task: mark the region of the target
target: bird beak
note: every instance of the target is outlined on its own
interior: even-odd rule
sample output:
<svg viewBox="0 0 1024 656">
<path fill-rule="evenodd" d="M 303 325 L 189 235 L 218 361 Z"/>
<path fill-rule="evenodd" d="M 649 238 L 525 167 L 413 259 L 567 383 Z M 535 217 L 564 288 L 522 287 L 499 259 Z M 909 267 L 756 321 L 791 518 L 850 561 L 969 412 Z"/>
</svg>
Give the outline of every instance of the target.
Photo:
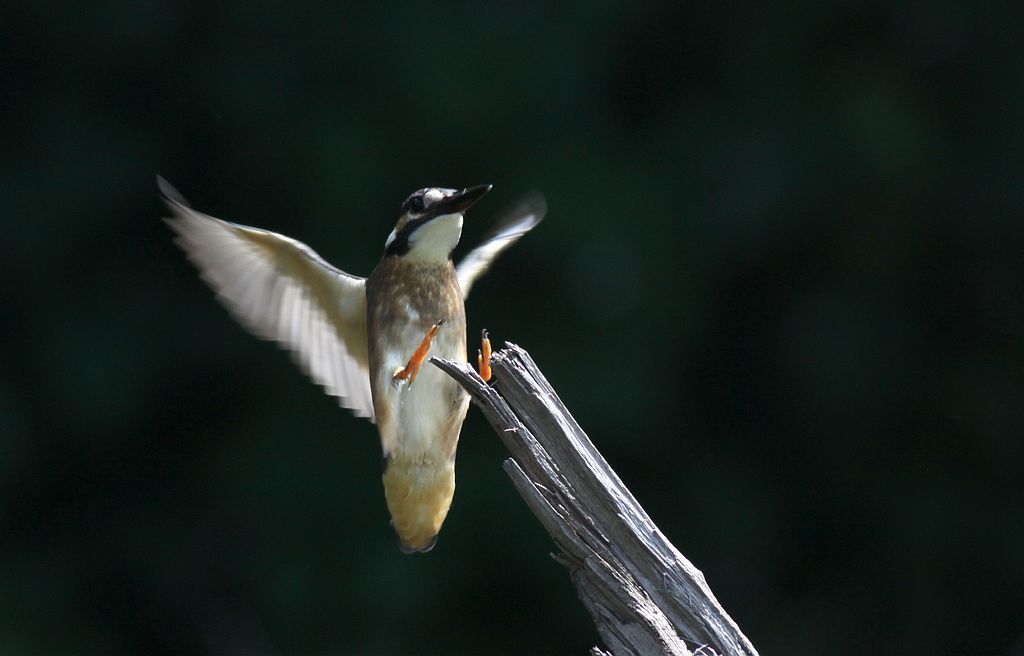
<svg viewBox="0 0 1024 656">
<path fill-rule="evenodd" d="M 491 190 L 492 185 L 478 185 L 466 188 L 437 203 L 431 210 L 439 215 L 453 214 L 464 212 L 478 201 Z"/>
</svg>

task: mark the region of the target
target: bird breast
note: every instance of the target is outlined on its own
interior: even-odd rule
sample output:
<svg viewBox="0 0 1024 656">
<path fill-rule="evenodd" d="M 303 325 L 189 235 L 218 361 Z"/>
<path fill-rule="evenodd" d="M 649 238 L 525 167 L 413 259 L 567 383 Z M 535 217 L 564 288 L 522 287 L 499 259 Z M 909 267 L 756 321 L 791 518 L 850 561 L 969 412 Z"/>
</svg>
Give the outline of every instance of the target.
<svg viewBox="0 0 1024 656">
<path fill-rule="evenodd" d="M 468 396 L 451 378 L 426 362 L 412 384 L 396 384 L 393 380 L 394 371 L 404 367 L 432 325 L 444 319 L 433 341 L 429 355 L 463 362 L 467 361 L 465 309 L 452 263 L 436 264 L 416 264 L 391 256 L 384 259 L 367 281 L 367 322 L 371 389 L 385 457 L 439 465 L 454 458 L 459 431 L 468 406 Z"/>
</svg>

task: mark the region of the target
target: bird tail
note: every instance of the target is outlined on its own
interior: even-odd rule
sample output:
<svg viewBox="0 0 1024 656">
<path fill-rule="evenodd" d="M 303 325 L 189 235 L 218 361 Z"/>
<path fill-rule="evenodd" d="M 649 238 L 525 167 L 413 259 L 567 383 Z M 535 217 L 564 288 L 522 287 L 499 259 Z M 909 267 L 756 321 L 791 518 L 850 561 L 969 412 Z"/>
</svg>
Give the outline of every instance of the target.
<svg viewBox="0 0 1024 656">
<path fill-rule="evenodd" d="M 450 508 L 455 488 L 454 462 L 448 461 L 442 463 L 414 462 L 389 459 L 383 477 L 386 501 L 392 518 L 391 523 L 399 538 L 401 550 L 406 553 L 428 552 L 433 548 L 438 534 Z"/>
</svg>

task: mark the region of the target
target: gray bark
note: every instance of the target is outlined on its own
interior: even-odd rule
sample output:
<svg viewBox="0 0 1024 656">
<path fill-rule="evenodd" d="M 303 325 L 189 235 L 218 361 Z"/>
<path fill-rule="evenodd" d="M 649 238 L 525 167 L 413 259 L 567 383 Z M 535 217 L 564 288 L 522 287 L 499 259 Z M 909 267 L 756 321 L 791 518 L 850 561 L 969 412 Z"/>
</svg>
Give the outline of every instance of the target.
<svg viewBox="0 0 1024 656">
<path fill-rule="evenodd" d="M 587 437 L 526 351 L 510 343 L 492 358 L 493 384 L 486 384 L 469 365 L 436 359 L 431 361 L 459 382 L 482 410 L 512 455 L 503 465 L 523 499 L 560 548 L 555 559 L 564 564 L 608 651 L 616 656 L 660 654 L 720 654 L 726 656 L 754 656 L 758 653 L 717 601 L 701 573 L 664 536 Z M 595 647 L 591 654 L 608 653 Z"/>
</svg>

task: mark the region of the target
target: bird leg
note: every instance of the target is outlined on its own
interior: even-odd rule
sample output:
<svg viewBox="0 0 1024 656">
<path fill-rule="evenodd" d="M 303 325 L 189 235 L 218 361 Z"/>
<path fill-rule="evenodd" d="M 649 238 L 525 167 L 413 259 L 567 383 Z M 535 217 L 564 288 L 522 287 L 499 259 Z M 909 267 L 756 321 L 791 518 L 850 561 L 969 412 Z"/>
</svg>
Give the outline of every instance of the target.
<svg viewBox="0 0 1024 656">
<path fill-rule="evenodd" d="M 440 326 L 444 324 L 447 319 L 441 319 L 430 328 L 404 368 L 400 368 L 393 374 L 393 381 L 407 381 L 411 385 L 417 376 L 427 356 L 433 340 Z"/>
<path fill-rule="evenodd" d="M 492 352 L 487 330 L 483 329 L 481 336 L 481 348 L 478 352 L 478 364 L 479 374 L 484 381 L 490 381 L 492 377 L 490 362 Z"/>
</svg>

